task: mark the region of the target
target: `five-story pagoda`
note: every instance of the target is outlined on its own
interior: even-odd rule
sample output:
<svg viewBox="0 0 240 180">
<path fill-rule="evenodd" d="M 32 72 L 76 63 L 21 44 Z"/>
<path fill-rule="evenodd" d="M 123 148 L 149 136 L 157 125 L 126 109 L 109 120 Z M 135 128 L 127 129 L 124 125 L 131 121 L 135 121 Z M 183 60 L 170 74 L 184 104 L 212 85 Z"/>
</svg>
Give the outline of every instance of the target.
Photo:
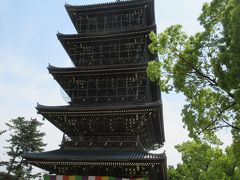
<svg viewBox="0 0 240 180">
<path fill-rule="evenodd" d="M 62 68 L 49 65 L 48 69 L 50 73 L 68 95 L 70 100 L 68 106 L 49 106 L 37 105 L 37 110 L 41 115 L 64 133 L 60 149 L 41 153 L 25 153 L 24 157 L 29 163 L 46 170 L 52 174 L 70 176 L 78 176 L 86 179 L 94 176 L 99 179 L 106 176 L 113 179 L 130 178 L 143 178 L 153 180 L 166 179 L 166 154 L 152 154 L 147 151 L 155 150 L 163 146 L 164 140 L 164 131 L 162 113 L 162 105 L 159 87 L 148 79 L 146 74 L 147 62 L 158 58 L 148 51 L 149 33 L 156 30 L 154 10 L 154 0 L 127 0 L 93 5 L 75 6 L 66 3 L 65 7 L 78 33 L 73 35 L 56 34 L 74 64 L 72 68 Z"/>
</svg>

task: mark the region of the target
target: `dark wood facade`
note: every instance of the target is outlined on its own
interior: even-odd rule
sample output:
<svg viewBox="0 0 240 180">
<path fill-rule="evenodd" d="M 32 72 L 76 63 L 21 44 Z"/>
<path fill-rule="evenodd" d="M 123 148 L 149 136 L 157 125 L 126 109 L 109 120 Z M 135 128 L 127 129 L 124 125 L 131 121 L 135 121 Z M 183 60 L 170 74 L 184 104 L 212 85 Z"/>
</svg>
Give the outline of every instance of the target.
<svg viewBox="0 0 240 180">
<path fill-rule="evenodd" d="M 65 6 L 66 9 L 78 33 L 78 34 L 82 34 L 96 32 L 99 34 L 108 32 L 113 33 L 120 30 L 122 31 L 127 30 L 137 30 L 155 24 L 154 5 L 154 1 L 148 0 L 128 0 L 130 1 L 121 2 L 105 3 L 96 5 L 78 6 L 74 6 L 67 4 Z"/>
<path fill-rule="evenodd" d="M 69 137 L 63 139 L 62 147 L 64 148 L 68 147 L 77 148 L 103 148 L 108 149 L 115 148 L 126 149 L 151 150 L 159 148 L 163 145 L 164 139 L 164 129 L 160 120 L 162 117 L 162 106 L 157 102 L 155 103 L 150 103 L 139 105 L 129 105 L 121 106 L 117 105 L 109 107 L 110 106 L 92 107 L 81 107 L 83 108 L 69 106 L 69 107 L 53 107 L 37 105 L 38 112 L 41 114 L 53 124 Z"/>
<path fill-rule="evenodd" d="M 39 153 L 37 158 L 28 158 L 28 162 L 38 167 L 46 169 L 51 172 L 59 174 L 76 175 L 76 174 L 88 176 L 104 176 L 127 177 L 148 177 L 148 179 L 153 180 L 166 179 L 166 169 L 165 154 L 157 155 L 150 154 L 142 151 L 126 150 L 108 150 L 104 149 L 100 150 L 71 150 L 57 150 L 49 152 Z M 25 155 L 28 156 L 28 154 Z"/>
<path fill-rule="evenodd" d="M 58 38 L 62 44 L 75 66 L 85 67 L 90 66 L 105 66 L 131 64 L 136 64 L 147 63 L 147 59 L 152 59 L 155 57 L 148 50 L 148 45 L 150 41 L 148 36 L 151 31 L 155 31 L 155 27 L 154 25 L 147 28 L 132 32 L 123 33 L 117 34 L 108 34 L 92 36 L 74 35 L 66 35 L 59 33 L 57 34 Z"/>
<path fill-rule="evenodd" d="M 147 64 L 141 64 L 143 65 L 125 66 L 121 66 L 109 68 L 103 68 L 99 69 L 95 68 L 58 68 L 51 66 L 48 67 L 50 73 L 54 78 L 60 85 L 71 99 L 70 104 L 109 104 L 109 103 L 114 104 L 137 104 L 142 103 L 153 102 L 158 101 L 160 97 L 158 84 L 152 83 L 147 77 L 146 72 Z"/>
<path fill-rule="evenodd" d="M 166 179 L 166 154 L 152 154 L 147 151 L 156 150 L 164 145 L 164 133 L 161 96 L 159 86 L 147 79 L 146 68 L 149 60 L 157 60 L 157 56 L 150 53 L 147 46 L 150 42 L 148 35 L 152 31 L 156 31 L 154 12 L 154 0 L 131 0 L 116 2 L 83 6 L 64 5 L 78 33 L 74 35 L 56 34 L 59 40 L 75 66 L 70 68 L 62 68 L 49 65 L 49 72 L 62 88 L 69 98 L 69 106 L 45 106 L 38 104 L 36 111 L 64 133 L 61 145 L 59 150 L 40 153 L 25 152 L 24 156 L 29 163 L 59 175 L 111 176 L 128 178 L 135 177 L 147 177 L 151 179 Z"/>
</svg>

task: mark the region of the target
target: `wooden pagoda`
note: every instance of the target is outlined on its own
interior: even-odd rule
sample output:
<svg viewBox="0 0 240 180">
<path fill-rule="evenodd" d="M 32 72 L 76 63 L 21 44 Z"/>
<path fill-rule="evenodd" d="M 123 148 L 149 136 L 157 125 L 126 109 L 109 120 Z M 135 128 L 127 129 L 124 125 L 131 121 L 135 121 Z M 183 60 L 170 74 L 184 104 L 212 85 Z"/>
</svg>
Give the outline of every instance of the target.
<svg viewBox="0 0 240 180">
<path fill-rule="evenodd" d="M 106 176 L 120 178 L 144 178 L 152 180 L 166 179 L 166 154 L 151 154 L 148 150 L 155 150 L 162 147 L 164 142 L 164 132 L 162 112 L 162 102 L 159 87 L 148 79 L 146 73 L 147 64 L 149 60 L 158 59 L 155 55 L 151 54 L 148 49 L 149 39 L 149 33 L 156 30 L 154 10 L 154 0 L 130 0 L 101 4 L 78 6 L 64 5 L 77 31 L 75 35 L 56 34 L 59 40 L 73 62 L 74 67 L 62 68 L 49 65 L 48 71 L 63 89 L 69 97 L 69 106 L 46 106 L 38 104 L 36 108 L 41 115 L 64 133 L 60 149 L 52 151 L 37 153 L 24 152 L 24 157 L 29 163 L 46 170 L 51 174 L 62 175 L 97 176 Z"/>
</svg>

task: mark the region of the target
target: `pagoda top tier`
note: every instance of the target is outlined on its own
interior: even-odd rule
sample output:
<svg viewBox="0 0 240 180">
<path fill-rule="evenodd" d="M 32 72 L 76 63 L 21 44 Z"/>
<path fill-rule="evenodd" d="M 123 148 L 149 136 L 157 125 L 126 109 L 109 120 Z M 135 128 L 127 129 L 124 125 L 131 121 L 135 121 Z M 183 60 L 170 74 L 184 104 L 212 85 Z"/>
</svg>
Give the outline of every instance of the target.
<svg viewBox="0 0 240 180">
<path fill-rule="evenodd" d="M 103 33 L 117 31 L 122 31 L 132 29 L 137 29 L 141 28 L 155 24 L 154 9 L 154 0 L 129 0 L 127 1 L 120 1 L 105 3 L 89 5 L 83 5 L 77 6 L 66 4 L 65 3 L 65 7 L 76 29 L 79 34 Z"/>
</svg>

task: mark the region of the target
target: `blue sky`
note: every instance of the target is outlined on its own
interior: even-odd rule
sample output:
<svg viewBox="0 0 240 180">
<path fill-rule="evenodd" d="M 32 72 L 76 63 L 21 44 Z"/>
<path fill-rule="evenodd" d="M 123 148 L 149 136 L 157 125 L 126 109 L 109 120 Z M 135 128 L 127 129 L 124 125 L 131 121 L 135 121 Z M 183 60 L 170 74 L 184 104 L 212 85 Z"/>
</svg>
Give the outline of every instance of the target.
<svg viewBox="0 0 240 180">
<path fill-rule="evenodd" d="M 49 63 L 55 66 L 71 66 L 71 62 L 56 36 L 57 31 L 68 34 L 76 32 L 64 7 L 65 1 L 69 4 L 90 4 L 102 2 L 106 2 L 106 0 L 93 0 L 89 1 L 77 0 L 53 0 L 49 1 L 39 0 L 26 0 L 22 1 L 10 0 L 0 0 L 0 112 L 1 116 L 0 123 L 1 130 L 5 128 L 4 123 L 11 119 L 20 116 L 29 117 L 43 118 L 37 114 L 35 108 L 37 102 L 46 105 L 61 105 L 65 104 L 58 85 L 48 73 L 46 68 Z M 183 25 L 185 31 L 190 34 L 201 31 L 201 27 L 197 21 L 197 18 L 201 11 L 202 4 L 208 0 L 155 0 L 155 5 L 156 19 L 158 27 L 158 33 L 173 24 L 179 23 Z M 183 128 L 181 121 L 181 109 L 185 99 L 180 95 L 173 94 L 167 95 L 163 94 L 164 113 L 166 144 L 162 150 L 166 150 L 169 165 L 174 165 L 180 161 L 180 156 L 174 148 L 177 143 L 187 140 L 187 132 Z M 46 121 L 41 130 L 46 132 L 45 140 L 48 144 L 46 150 L 57 149 L 60 143 L 62 135 L 55 127 Z M 7 133 L 0 138 L 0 159 L 6 158 L 3 148 L 4 144 L 4 139 L 9 138 Z"/>
</svg>

